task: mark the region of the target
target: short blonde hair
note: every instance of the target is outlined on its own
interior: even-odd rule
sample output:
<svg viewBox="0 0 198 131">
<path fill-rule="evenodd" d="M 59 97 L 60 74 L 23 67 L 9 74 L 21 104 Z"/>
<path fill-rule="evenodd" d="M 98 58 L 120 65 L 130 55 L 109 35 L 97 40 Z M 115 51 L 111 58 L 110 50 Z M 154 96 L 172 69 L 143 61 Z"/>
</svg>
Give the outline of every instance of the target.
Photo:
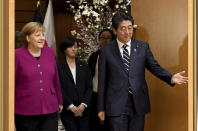
<svg viewBox="0 0 198 131">
<path fill-rule="evenodd" d="M 29 44 L 28 43 L 26 39 L 26 36 L 28 36 L 35 32 L 40 32 L 38 31 L 43 32 L 45 32 L 45 28 L 41 23 L 37 22 L 30 22 L 26 24 L 25 24 L 22 29 L 21 32 L 21 38 L 25 44 Z"/>
</svg>

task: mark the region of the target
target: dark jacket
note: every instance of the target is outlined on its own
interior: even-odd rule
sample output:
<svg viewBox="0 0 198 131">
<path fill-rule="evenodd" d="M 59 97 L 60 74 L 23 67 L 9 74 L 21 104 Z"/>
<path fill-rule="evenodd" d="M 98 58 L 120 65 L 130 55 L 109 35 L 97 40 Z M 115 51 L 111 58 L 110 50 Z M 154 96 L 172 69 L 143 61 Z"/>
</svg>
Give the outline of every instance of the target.
<svg viewBox="0 0 198 131">
<path fill-rule="evenodd" d="M 90 71 L 87 64 L 77 59 L 76 60 L 76 85 L 74 82 L 72 74 L 68 65 L 66 61 L 66 59 L 62 59 L 62 60 L 58 62 L 58 70 L 60 79 L 61 87 L 63 98 L 63 106 L 67 107 L 71 104 L 73 104 L 77 106 L 82 103 L 84 103 L 88 105 L 88 108 L 90 105 L 92 90 L 92 81 L 90 75 Z"/>
<path fill-rule="evenodd" d="M 91 74 L 92 80 L 95 74 L 95 69 L 97 61 L 99 54 L 99 50 L 97 51 L 92 53 L 88 60 L 88 65 L 91 71 Z"/>
<path fill-rule="evenodd" d="M 145 68 L 147 69 L 157 77 L 171 85 L 172 74 L 162 68 L 154 58 L 148 44 L 144 42 L 139 41 L 132 39 L 131 43 L 130 66 L 129 75 L 125 70 L 123 63 L 122 58 L 117 41 L 115 40 L 108 44 L 102 47 L 100 51 L 99 62 L 99 79 L 98 84 L 99 82 L 98 93 L 98 110 L 104 110 L 110 116 L 120 116 L 124 111 L 124 110 L 129 92 L 129 87 L 133 88 L 133 98 L 135 109 L 138 114 L 144 114 L 150 112 L 150 104 L 147 84 L 145 78 Z"/>
</svg>

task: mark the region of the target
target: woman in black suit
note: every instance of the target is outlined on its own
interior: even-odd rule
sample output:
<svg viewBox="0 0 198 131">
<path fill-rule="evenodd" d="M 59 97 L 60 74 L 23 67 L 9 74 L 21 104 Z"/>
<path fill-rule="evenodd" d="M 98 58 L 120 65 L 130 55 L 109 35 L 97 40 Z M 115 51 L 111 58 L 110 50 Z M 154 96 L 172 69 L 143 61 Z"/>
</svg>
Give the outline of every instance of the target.
<svg viewBox="0 0 198 131">
<path fill-rule="evenodd" d="M 60 49 L 63 54 L 64 52 L 65 58 L 59 61 L 58 64 L 58 68 L 63 98 L 63 105 L 64 109 L 62 113 L 60 114 L 62 122 L 66 129 L 66 131 L 89 131 L 89 110 L 92 91 L 92 81 L 90 76 L 90 72 L 88 66 L 85 62 L 83 62 L 76 58 L 76 57 L 78 50 L 78 42 L 75 38 L 71 37 L 65 37 L 62 42 L 61 45 Z"/>
</svg>

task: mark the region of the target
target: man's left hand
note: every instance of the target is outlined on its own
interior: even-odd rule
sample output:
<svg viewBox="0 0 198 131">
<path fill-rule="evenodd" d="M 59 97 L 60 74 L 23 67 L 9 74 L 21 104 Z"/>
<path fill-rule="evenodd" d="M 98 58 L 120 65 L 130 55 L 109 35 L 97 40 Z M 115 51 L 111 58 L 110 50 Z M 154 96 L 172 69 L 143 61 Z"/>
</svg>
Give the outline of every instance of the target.
<svg viewBox="0 0 198 131">
<path fill-rule="evenodd" d="M 183 84 L 188 82 L 188 77 L 183 76 L 185 73 L 185 71 L 184 71 L 174 74 L 171 80 L 171 82 L 174 82 L 176 84 L 180 84 L 178 85 Z"/>
</svg>

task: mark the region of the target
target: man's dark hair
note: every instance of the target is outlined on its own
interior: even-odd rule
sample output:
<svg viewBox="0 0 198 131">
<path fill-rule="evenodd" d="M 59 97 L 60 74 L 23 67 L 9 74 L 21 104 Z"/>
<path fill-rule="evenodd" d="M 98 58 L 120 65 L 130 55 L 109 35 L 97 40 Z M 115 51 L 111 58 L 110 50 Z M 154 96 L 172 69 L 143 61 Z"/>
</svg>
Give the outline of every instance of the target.
<svg viewBox="0 0 198 131">
<path fill-rule="evenodd" d="M 112 20 L 112 24 L 113 28 L 117 30 L 118 26 L 119 26 L 120 22 L 127 20 L 131 21 L 132 25 L 134 25 L 134 22 L 133 17 L 121 11 L 117 12 L 113 17 Z"/>
<path fill-rule="evenodd" d="M 79 44 L 76 38 L 69 36 L 65 36 L 67 37 L 64 37 L 61 43 L 60 48 L 60 50 L 64 55 L 64 51 L 69 47 L 73 46 L 75 43 L 76 42 L 78 46 Z"/>
<path fill-rule="evenodd" d="M 110 33 L 112 37 L 112 40 L 116 39 L 115 38 L 115 36 L 112 30 L 108 29 L 104 29 L 102 30 L 101 30 L 98 36 L 99 40 L 100 38 L 102 33 L 106 31 Z"/>
</svg>

